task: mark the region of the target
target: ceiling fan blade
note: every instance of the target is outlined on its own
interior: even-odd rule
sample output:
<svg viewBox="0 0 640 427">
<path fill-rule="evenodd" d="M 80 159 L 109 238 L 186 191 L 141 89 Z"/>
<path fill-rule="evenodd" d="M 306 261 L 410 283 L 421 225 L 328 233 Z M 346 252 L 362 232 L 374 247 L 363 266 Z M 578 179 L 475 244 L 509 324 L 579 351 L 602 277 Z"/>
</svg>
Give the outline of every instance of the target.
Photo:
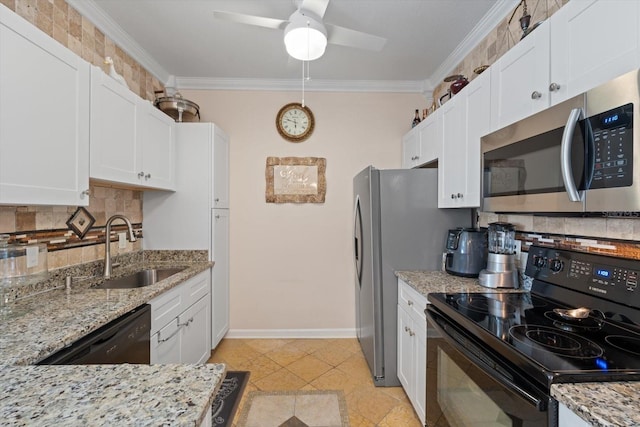
<svg viewBox="0 0 640 427">
<path fill-rule="evenodd" d="M 380 51 L 386 43 L 387 39 L 385 38 L 362 32 L 334 25 L 330 24 L 325 24 L 328 34 L 328 42 L 333 44 L 364 49 L 375 51 Z"/>
<path fill-rule="evenodd" d="M 313 12 L 321 18 L 323 18 L 327 8 L 329 0 L 303 0 L 299 8 L 302 9 Z"/>
<path fill-rule="evenodd" d="M 289 22 L 286 20 L 264 17 L 243 14 L 224 11 L 213 11 L 214 18 L 226 21 L 257 26 L 274 29 L 284 29 Z"/>
</svg>

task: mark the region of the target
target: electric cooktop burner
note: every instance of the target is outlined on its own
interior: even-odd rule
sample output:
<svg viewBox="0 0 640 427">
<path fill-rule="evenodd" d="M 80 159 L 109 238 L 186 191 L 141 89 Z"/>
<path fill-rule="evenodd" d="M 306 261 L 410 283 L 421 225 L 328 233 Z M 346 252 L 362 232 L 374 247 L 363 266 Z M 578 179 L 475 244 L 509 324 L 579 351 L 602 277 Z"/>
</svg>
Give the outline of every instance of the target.
<svg viewBox="0 0 640 427">
<path fill-rule="evenodd" d="M 640 338 L 616 335 L 614 335 L 605 337 L 605 341 L 614 347 L 622 350 L 636 355 L 640 355 Z"/>
<path fill-rule="evenodd" d="M 599 345 L 588 339 L 576 334 L 543 326 L 533 325 L 519 325 L 511 328 L 509 331 L 510 336 L 514 339 L 530 346 L 541 346 L 549 351 L 553 353 L 572 358 L 590 358 L 601 357 L 604 353 L 602 348 Z"/>
</svg>

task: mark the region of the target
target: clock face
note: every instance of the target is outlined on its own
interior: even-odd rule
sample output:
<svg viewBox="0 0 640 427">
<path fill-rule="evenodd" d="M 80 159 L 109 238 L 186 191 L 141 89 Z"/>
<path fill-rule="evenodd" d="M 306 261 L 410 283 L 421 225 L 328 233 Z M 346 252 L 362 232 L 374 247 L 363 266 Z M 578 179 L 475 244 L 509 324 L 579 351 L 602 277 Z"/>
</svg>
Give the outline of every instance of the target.
<svg viewBox="0 0 640 427">
<path fill-rule="evenodd" d="M 278 131 L 282 137 L 292 142 L 299 142 L 308 138 L 311 134 L 314 128 L 314 118 L 311 110 L 307 107 L 297 103 L 291 103 L 284 106 L 279 112 L 276 119 L 276 124 Z"/>
</svg>

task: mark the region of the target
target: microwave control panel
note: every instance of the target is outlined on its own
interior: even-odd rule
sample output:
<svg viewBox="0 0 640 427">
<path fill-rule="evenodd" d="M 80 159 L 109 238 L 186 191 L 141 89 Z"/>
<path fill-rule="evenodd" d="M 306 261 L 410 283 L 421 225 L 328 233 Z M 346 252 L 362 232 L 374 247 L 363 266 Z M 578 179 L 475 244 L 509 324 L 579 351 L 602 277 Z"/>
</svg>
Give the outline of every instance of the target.
<svg viewBox="0 0 640 427">
<path fill-rule="evenodd" d="M 633 175 L 633 104 L 627 104 L 589 118 L 587 123 L 590 127 L 594 144 L 594 173 L 590 188 L 595 189 L 631 186 Z"/>
</svg>

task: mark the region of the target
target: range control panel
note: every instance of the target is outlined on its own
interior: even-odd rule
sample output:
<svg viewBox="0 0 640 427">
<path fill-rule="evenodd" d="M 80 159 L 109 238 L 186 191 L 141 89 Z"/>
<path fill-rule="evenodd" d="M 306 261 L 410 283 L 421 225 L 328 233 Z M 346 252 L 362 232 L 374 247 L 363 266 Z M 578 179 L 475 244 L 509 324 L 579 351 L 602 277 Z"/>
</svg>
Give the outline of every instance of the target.
<svg viewBox="0 0 640 427">
<path fill-rule="evenodd" d="M 558 285 L 611 300 L 622 304 L 639 307 L 640 299 L 640 289 L 638 289 L 638 278 L 640 274 L 640 261 L 557 249 L 532 246 L 529 251 L 526 274 L 535 279 Z"/>
</svg>

